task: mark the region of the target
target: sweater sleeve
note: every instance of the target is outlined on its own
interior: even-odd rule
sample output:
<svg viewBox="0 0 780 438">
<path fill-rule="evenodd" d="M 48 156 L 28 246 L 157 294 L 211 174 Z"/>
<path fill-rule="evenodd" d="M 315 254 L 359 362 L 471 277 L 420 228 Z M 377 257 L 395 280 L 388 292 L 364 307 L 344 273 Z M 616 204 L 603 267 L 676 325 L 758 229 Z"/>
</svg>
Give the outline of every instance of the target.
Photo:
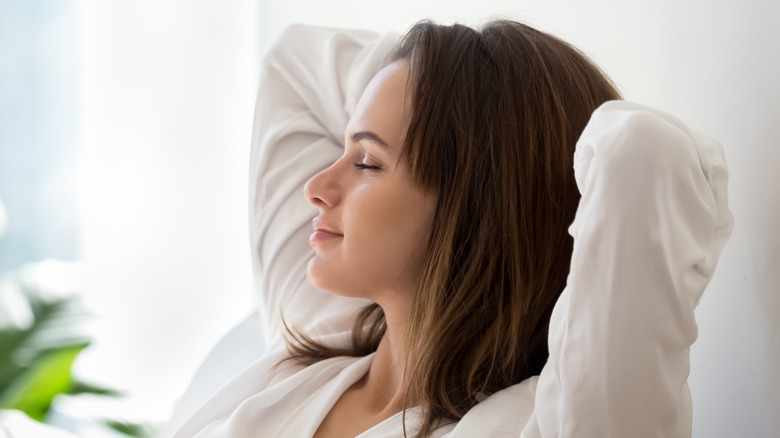
<svg viewBox="0 0 780 438">
<path fill-rule="evenodd" d="M 261 317 L 264 321 L 267 348 L 271 349 L 281 343 L 282 313 L 288 325 L 305 331 L 314 336 L 326 335 L 348 330 L 352 313 L 364 305 L 364 301 L 338 297 L 310 286 L 306 279 L 306 266 L 313 253 L 308 243 L 316 210 L 304 197 L 303 188 L 309 178 L 332 163 L 342 154 L 344 129 L 363 90 L 378 69 L 396 38 L 392 35 L 381 36 L 369 31 L 346 31 L 295 25 L 285 29 L 264 60 L 256 106 L 250 158 L 250 236 L 253 267 Z"/>
<path fill-rule="evenodd" d="M 717 142 L 694 131 L 667 114 L 627 102 L 608 102 L 594 113 L 577 146 L 575 157 L 575 174 L 582 198 L 570 233 L 575 240 L 568 283 L 552 314 L 549 337 L 550 357 L 538 380 L 534 414 L 523 432 L 523 437 L 603 437 L 691 437 L 691 400 L 687 380 L 689 373 L 689 348 L 698 336 L 694 310 L 714 271 L 721 251 L 732 231 L 733 221 L 727 202 L 727 171 L 722 148 Z"/>
</svg>

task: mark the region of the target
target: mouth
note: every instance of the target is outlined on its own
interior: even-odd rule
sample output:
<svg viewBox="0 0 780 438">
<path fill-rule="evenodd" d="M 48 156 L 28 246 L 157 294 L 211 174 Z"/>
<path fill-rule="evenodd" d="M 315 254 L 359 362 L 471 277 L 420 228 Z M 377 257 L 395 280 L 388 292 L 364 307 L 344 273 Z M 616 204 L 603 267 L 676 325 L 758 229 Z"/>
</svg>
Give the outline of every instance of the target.
<svg viewBox="0 0 780 438">
<path fill-rule="evenodd" d="M 332 233 L 328 231 L 322 230 L 317 230 L 313 233 L 312 233 L 309 239 L 310 245 L 315 243 L 329 240 L 343 237 L 343 235 L 339 234 Z"/>
<path fill-rule="evenodd" d="M 315 231 L 311 235 L 309 239 L 310 244 L 314 244 L 316 243 L 344 237 L 344 236 L 333 228 L 325 224 L 324 223 L 321 218 L 318 217 L 313 220 L 313 227 Z"/>
</svg>

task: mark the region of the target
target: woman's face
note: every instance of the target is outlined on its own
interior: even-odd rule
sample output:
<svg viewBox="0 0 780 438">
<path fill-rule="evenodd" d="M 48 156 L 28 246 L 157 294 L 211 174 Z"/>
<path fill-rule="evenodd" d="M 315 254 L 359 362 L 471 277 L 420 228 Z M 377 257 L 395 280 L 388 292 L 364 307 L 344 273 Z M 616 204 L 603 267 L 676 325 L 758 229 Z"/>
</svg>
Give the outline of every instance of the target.
<svg viewBox="0 0 780 438">
<path fill-rule="evenodd" d="M 307 263 L 308 280 L 315 286 L 341 295 L 368 298 L 384 307 L 397 303 L 410 303 L 420 277 L 436 202 L 436 195 L 415 184 L 405 163 L 398 160 L 402 145 L 402 134 L 406 124 L 404 102 L 409 65 L 404 61 L 398 61 L 381 70 L 372 80 L 364 92 L 346 129 L 344 154 L 333 165 L 316 175 L 306 184 L 305 193 L 309 201 L 317 207 L 320 213 L 313 221 L 315 231 L 309 239 L 316 255 Z"/>
</svg>

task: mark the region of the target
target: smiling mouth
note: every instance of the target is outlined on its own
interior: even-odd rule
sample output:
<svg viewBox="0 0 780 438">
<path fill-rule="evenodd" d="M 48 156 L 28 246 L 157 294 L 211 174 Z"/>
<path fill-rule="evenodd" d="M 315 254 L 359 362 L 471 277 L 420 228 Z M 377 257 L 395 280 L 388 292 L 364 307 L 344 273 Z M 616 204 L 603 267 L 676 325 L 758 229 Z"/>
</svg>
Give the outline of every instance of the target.
<svg viewBox="0 0 780 438">
<path fill-rule="evenodd" d="M 342 238 L 343 234 L 338 233 L 329 226 L 325 224 L 321 217 L 319 216 L 313 219 L 312 224 L 315 231 L 311 235 L 309 239 L 310 246 L 320 242 L 322 242 Z"/>
<path fill-rule="evenodd" d="M 321 229 L 319 229 L 312 233 L 309 239 L 310 244 L 314 244 L 320 242 L 326 241 L 343 237 L 343 235 Z"/>
</svg>

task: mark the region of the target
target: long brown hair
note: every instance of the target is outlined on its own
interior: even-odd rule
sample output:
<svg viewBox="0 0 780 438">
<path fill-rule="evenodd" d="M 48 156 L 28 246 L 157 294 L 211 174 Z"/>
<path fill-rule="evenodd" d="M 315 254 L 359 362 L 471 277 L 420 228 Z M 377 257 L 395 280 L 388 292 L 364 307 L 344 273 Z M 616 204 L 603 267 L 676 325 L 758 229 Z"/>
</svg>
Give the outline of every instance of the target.
<svg viewBox="0 0 780 438">
<path fill-rule="evenodd" d="M 401 158 L 421 186 L 434 190 L 438 196 L 425 267 L 408 322 L 405 344 L 407 391 L 404 407 L 422 406 L 424 419 L 420 436 L 428 436 L 441 420 L 461 418 L 483 397 L 539 374 L 548 357 L 547 334 L 551 311 L 567 280 L 573 240 L 568 233 L 579 199 L 573 171 L 574 147 L 592 112 L 603 102 L 621 97 L 607 77 L 579 51 L 559 39 L 514 21 L 493 21 L 478 31 L 461 25 L 443 26 L 424 21 L 414 26 L 400 42 L 389 61 L 406 60 L 410 66 L 408 89 L 411 112 Z M 288 344 L 293 358 L 305 364 L 340 355 L 361 356 L 375 350 L 386 329 L 382 310 L 374 303 L 363 310 L 353 329 L 352 347 L 333 350 L 291 330 Z"/>
</svg>

